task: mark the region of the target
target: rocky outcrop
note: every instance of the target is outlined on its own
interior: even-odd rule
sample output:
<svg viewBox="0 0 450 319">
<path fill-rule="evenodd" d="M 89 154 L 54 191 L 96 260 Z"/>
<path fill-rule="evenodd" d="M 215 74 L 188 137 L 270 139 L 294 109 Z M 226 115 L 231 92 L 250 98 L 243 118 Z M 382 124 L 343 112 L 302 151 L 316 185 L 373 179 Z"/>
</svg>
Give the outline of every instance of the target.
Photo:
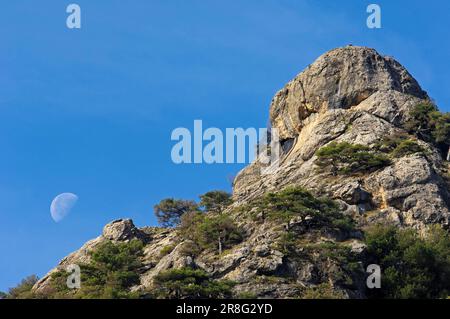
<svg viewBox="0 0 450 319">
<path fill-rule="evenodd" d="M 101 241 L 126 241 L 136 238 L 145 243 L 140 284 L 132 288 L 136 291 L 151 291 L 155 276 L 163 271 L 175 268 L 190 267 L 202 269 L 215 279 L 227 279 L 235 282 L 234 292 L 236 296 L 247 294 L 263 298 L 297 298 L 304 290 L 325 282 L 345 297 L 362 298 L 364 278 L 354 275 L 352 288 L 342 282 L 343 266 L 319 250 L 305 248 L 339 242 L 362 260 L 366 249 L 360 232 L 348 234 L 313 230 L 314 216 L 297 217 L 285 223 L 269 222 L 255 212 L 249 203 L 270 191 L 276 191 L 290 185 L 302 186 L 319 196 L 326 196 L 334 199 L 345 214 L 351 216 L 362 226 L 380 222 L 406 227 L 423 228 L 435 223 L 449 227 L 449 195 L 444 177 L 445 166 L 439 153 L 433 146 L 419 140 L 416 142 L 426 151 L 421 154 L 406 155 L 393 159 L 390 165 L 367 174 L 353 175 L 335 175 L 317 170 L 316 151 L 332 142 L 346 142 L 373 147 L 383 138 L 396 134 L 405 133 L 403 126 L 409 117 L 409 111 L 420 102 L 428 100 L 427 93 L 422 90 L 416 80 L 394 58 L 382 56 L 373 49 L 350 46 L 330 51 L 319 58 L 275 95 L 270 108 L 271 126 L 278 129 L 282 140 L 283 151 L 278 167 L 273 169 L 271 174 L 261 175 L 263 164 L 257 161 L 242 170 L 235 179 L 233 193 L 235 204 L 223 213 L 231 216 L 245 233 L 244 241 L 219 255 L 212 251 L 205 251 L 194 257 L 185 252 L 190 243 L 179 238 L 176 230 L 151 227 L 137 229 L 130 219 L 118 220 L 106 225 L 101 236 L 85 244 L 81 249 L 62 260 L 57 268 L 73 263 L 89 262 L 89 254 Z M 279 244 L 280 240 L 287 231 L 296 233 L 305 242 L 305 246 L 295 247 L 296 255 L 303 258 L 290 258 Z M 46 291 L 53 270 L 35 285 L 35 291 Z M 365 273 L 360 263 L 360 273 Z"/>
<path fill-rule="evenodd" d="M 448 206 L 448 189 L 441 176 L 443 167 L 441 156 L 434 147 L 422 141 L 417 142 L 428 151 L 428 155 L 415 155 L 394 160 L 391 166 L 379 171 L 361 176 L 333 176 L 318 173 L 315 163 L 317 150 L 331 142 L 347 142 L 372 147 L 382 139 L 394 134 L 405 133 L 403 125 L 408 119 L 410 110 L 417 104 L 428 100 L 428 96 L 420 87 L 416 80 L 393 58 L 383 56 L 369 48 L 350 46 L 333 50 L 323 55 L 275 95 L 270 110 L 271 126 L 278 129 L 282 142 L 291 141 L 292 146 L 281 158 L 279 167 L 270 175 L 262 175 L 259 162 L 254 163 L 239 173 L 234 182 L 234 196 L 237 201 L 244 202 L 281 187 L 295 184 L 342 201 L 345 205 L 361 213 L 365 211 L 388 209 L 395 211 L 401 224 L 420 228 L 430 223 L 440 223 L 448 228 L 450 217 Z"/>
<path fill-rule="evenodd" d="M 295 138 L 304 126 L 304 122 L 312 113 L 321 113 L 334 109 L 347 109 L 360 104 L 375 93 L 386 92 L 381 95 L 389 95 L 393 103 L 407 96 L 420 99 L 426 99 L 427 95 L 420 87 L 416 80 L 396 61 L 392 58 L 382 56 L 372 49 L 361 47 L 348 46 L 330 51 L 320 57 L 275 95 L 270 110 L 270 117 L 273 126 L 279 129 L 281 139 Z"/>
<path fill-rule="evenodd" d="M 144 241 L 148 240 L 148 236 L 143 232 L 136 228 L 131 219 L 120 219 L 112 222 L 105 226 L 103 230 L 102 237 L 109 240 L 114 241 L 125 241 L 130 240 L 135 238 Z"/>
<path fill-rule="evenodd" d="M 144 242 L 148 242 L 151 237 L 151 234 L 138 229 L 133 223 L 131 219 L 119 219 L 108 224 L 104 227 L 102 235 L 94 239 L 89 241 L 79 249 L 61 260 L 57 266 L 35 284 L 34 289 L 37 293 L 45 293 L 49 288 L 51 274 L 60 269 L 65 270 L 70 265 L 75 264 L 79 265 L 89 263 L 90 259 L 90 253 L 101 243 L 106 240 L 115 241 L 127 241 L 135 238 L 143 241 Z"/>
</svg>

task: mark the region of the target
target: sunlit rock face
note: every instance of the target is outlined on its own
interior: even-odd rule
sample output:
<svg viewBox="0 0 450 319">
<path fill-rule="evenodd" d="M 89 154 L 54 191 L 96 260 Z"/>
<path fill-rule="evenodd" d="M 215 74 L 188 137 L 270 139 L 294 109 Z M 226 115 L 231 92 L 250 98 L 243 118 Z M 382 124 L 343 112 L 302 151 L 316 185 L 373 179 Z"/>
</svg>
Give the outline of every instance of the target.
<svg viewBox="0 0 450 319">
<path fill-rule="evenodd" d="M 332 109 L 347 109 L 359 104 L 375 93 L 380 92 L 387 94 L 392 91 L 421 99 L 426 99 L 427 95 L 420 87 L 416 80 L 409 74 L 407 70 L 391 57 L 384 57 L 371 48 L 348 46 L 330 51 L 320 57 L 277 93 L 273 99 L 270 110 L 270 118 L 273 126 L 279 129 L 281 139 L 293 138 L 297 136 L 304 125 L 304 121 L 313 113 L 322 113 Z"/>
<path fill-rule="evenodd" d="M 440 155 L 433 146 L 419 140 L 419 144 L 430 151 L 428 156 L 412 155 L 407 158 L 394 159 L 391 165 L 380 171 L 360 176 L 331 176 L 318 172 L 315 163 L 317 150 L 331 142 L 347 142 L 372 147 L 382 139 L 397 133 L 406 133 L 403 126 L 414 106 L 429 99 L 418 83 L 401 64 L 392 58 L 383 56 L 371 48 L 348 46 L 325 53 L 276 94 L 271 104 L 270 115 L 272 127 L 277 128 L 282 142 L 287 141 L 293 146 L 284 151 L 279 168 L 269 175 L 261 175 L 260 163 L 256 162 L 240 172 L 234 181 L 234 196 L 236 200 L 244 202 L 268 192 L 290 185 L 299 185 L 342 202 L 347 208 L 361 212 L 388 209 L 390 218 L 402 224 L 420 228 L 425 224 L 438 222 L 446 226 L 449 222 L 448 192 L 442 177 L 445 168 Z M 364 201 L 357 202 L 348 199 L 360 195 L 347 193 L 351 190 L 367 193 Z"/>
</svg>

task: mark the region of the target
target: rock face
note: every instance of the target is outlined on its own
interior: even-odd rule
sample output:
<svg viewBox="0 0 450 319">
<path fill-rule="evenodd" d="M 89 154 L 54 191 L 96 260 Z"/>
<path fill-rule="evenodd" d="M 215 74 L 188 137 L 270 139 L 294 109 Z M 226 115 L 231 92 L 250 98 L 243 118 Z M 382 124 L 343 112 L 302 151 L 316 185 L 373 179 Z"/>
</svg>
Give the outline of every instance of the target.
<svg viewBox="0 0 450 319">
<path fill-rule="evenodd" d="M 105 226 L 102 236 L 89 242 L 76 252 L 63 259 L 58 267 L 89 261 L 89 253 L 102 241 L 127 241 L 137 237 L 145 243 L 143 262 L 145 266 L 141 276 L 141 283 L 132 290 L 150 290 L 154 277 L 162 271 L 174 268 L 193 267 L 202 269 L 215 279 L 229 279 L 236 283 L 234 290 L 235 296 L 244 293 L 263 298 L 296 298 L 303 289 L 327 282 L 345 297 L 362 298 L 364 278 L 353 278 L 354 288 L 343 287 L 339 280 L 342 265 L 317 252 L 303 259 L 288 258 L 285 251 L 277 244 L 287 229 L 301 234 L 306 242 L 323 243 L 341 241 L 357 256 L 364 256 L 365 247 L 358 232 L 341 239 L 337 234 L 325 233 L 313 238 L 310 232 L 311 217 L 295 218 L 285 224 L 266 222 L 258 215 L 256 219 L 248 218 L 253 210 L 234 210 L 271 191 L 276 191 L 290 185 L 298 185 L 310 190 L 318 196 L 325 195 L 335 200 L 345 214 L 351 215 L 362 225 L 383 221 L 402 227 L 423 228 L 430 224 L 439 223 L 449 228 L 449 195 L 443 175 L 446 169 L 439 153 L 433 146 L 418 140 L 418 144 L 426 150 L 426 154 L 413 154 L 394 159 L 388 167 L 360 176 L 336 176 L 318 171 L 315 163 L 317 150 L 333 141 L 360 144 L 371 147 L 387 136 L 405 132 L 403 126 L 414 106 L 428 99 L 427 93 L 422 90 L 416 80 L 393 58 L 382 56 L 373 49 L 350 46 L 333 50 L 323 55 L 276 94 L 271 104 L 270 115 L 272 126 L 278 129 L 283 143 L 283 153 L 278 167 L 269 175 L 261 175 L 262 164 L 258 160 L 240 172 L 234 182 L 234 206 L 226 211 L 246 233 L 245 240 L 222 255 L 206 251 L 194 258 L 182 252 L 189 242 L 181 240 L 174 229 L 146 228 L 138 230 L 130 220 L 117 220 Z M 46 291 L 51 272 L 34 286 L 35 291 Z M 161 252 L 169 246 L 174 248 L 162 257 Z M 305 247 L 295 247 L 300 256 Z"/>
<path fill-rule="evenodd" d="M 276 94 L 272 102 L 270 116 L 273 126 L 279 129 L 281 139 L 296 138 L 303 127 L 306 119 L 313 113 L 320 113 L 335 109 L 348 109 L 359 104 L 377 92 L 382 92 L 386 94 L 399 93 L 397 97 L 408 96 L 426 100 L 427 95 L 420 87 L 416 80 L 396 61 L 389 57 L 383 57 L 373 49 L 349 46 L 349 47 L 333 50 L 323 55 Z"/>
<path fill-rule="evenodd" d="M 380 171 L 357 178 L 349 176 L 337 178 L 318 173 L 315 164 L 317 150 L 333 141 L 365 145 L 371 147 L 384 138 L 397 133 L 405 132 L 403 125 L 409 116 L 409 111 L 417 104 L 428 100 L 428 96 L 420 87 L 416 80 L 393 58 L 382 56 L 373 49 L 350 46 L 333 50 L 323 55 L 275 95 L 270 110 L 270 116 L 273 127 L 278 129 L 282 141 L 290 141 L 292 147 L 282 156 L 279 167 L 272 175 L 261 176 L 260 163 L 256 162 L 239 173 L 234 182 L 234 197 L 239 201 L 245 202 L 266 192 L 285 186 L 295 184 L 342 201 L 348 206 L 360 205 L 354 209 L 360 212 L 366 210 L 389 209 L 397 215 L 402 224 L 419 228 L 428 223 L 440 223 L 447 227 L 449 223 L 448 198 L 448 190 L 441 176 L 444 169 L 440 155 L 431 145 L 418 141 L 430 154 L 426 157 L 422 155 L 413 155 L 395 160 L 392 165 Z"/>
<path fill-rule="evenodd" d="M 131 219 L 121 219 L 114 221 L 104 227 L 102 237 L 109 240 L 116 241 L 122 241 L 129 240 L 135 238 L 142 240 L 146 238 L 145 234 L 136 228 Z"/>
</svg>

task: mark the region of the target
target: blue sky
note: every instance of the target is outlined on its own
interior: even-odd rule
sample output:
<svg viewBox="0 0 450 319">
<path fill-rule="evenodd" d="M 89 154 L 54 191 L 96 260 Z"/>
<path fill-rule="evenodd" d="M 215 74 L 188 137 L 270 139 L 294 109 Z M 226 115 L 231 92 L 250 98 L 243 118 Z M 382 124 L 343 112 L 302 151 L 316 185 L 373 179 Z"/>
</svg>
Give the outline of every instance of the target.
<svg viewBox="0 0 450 319">
<path fill-rule="evenodd" d="M 376 1 L 382 8 L 382 30 L 371 30 L 366 27 L 368 1 L 232 0 L 227 1 L 121 0 L 72 0 L 82 8 L 82 30 L 66 29 L 66 7 L 71 1 L 28 0 L 2 2 L 0 15 L 0 290 L 6 290 L 28 274 L 43 275 L 67 254 L 77 249 L 86 241 L 99 235 L 103 226 L 115 218 L 130 217 L 139 226 L 156 224 L 151 207 L 161 199 L 167 197 L 193 198 L 211 189 L 230 189 L 230 177 L 238 172 L 242 165 L 174 165 L 170 159 L 172 129 L 182 126 L 192 128 L 194 119 L 202 119 L 205 127 L 266 127 L 270 101 L 275 92 L 322 53 L 335 47 L 351 44 L 374 47 L 381 53 L 394 56 L 412 73 L 443 110 L 450 111 L 450 92 L 448 84 L 450 45 L 448 40 L 450 1 Z M 58 224 L 51 219 L 49 209 L 52 198 L 63 192 L 73 192 L 80 197 L 70 216 Z"/>
</svg>

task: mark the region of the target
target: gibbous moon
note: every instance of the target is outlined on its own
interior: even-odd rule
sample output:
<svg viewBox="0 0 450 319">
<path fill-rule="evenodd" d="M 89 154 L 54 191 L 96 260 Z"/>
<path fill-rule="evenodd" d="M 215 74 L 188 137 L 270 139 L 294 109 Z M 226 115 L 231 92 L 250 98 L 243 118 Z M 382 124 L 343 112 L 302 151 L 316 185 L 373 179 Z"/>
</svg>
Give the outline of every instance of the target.
<svg viewBox="0 0 450 319">
<path fill-rule="evenodd" d="M 50 208 L 50 212 L 52 217 L 55 222 L 59 222 L 67 216 L 76 203 L 78 199 L 78 196 L 72 193 L 62 193 L 54 198 L 51 204 Z"/>
</svg>

